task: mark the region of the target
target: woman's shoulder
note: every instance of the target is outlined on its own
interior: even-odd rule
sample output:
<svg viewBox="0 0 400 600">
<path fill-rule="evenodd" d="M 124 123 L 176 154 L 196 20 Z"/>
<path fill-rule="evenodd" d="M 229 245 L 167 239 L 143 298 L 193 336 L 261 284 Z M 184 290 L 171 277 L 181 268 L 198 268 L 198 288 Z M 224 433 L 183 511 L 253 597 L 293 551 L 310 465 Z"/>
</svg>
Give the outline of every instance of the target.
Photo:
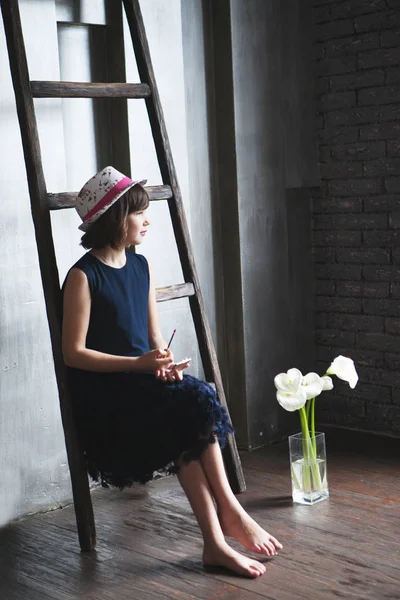
<svg viewBox="0 0 400 600">
<path fill-rule="evenodd" d="M 79 258 L 70 268 L 70 270 L 76 268 L 83 270 L 88 267 L 93 265 L 93 264 L 95 260 L 93 256 L 90 251 L 88 251 Z"/>
<path fill-rule="evenodd" d="M 126 254 L 127 258 L 127 259 L 131 264 L 136 266 L 148 272 L 148 262 L 146 258 L 143 254 L 141 254 L 127 250 Z"/>
<path fill-rule="evenodd" d="M 137 280 L 138 276 L 143 283 L 144 281 L 148 287 L 150 280 L 149 265 L 145 256 L 141 254 L 127 250 L 127 261 L 130 266 L 129 269 L 129 273 Z"/>
<path fill-rule="evenodd" d="M 95 268 L 97 262 L 94 256 L 89 252 L 87 252 L 77 261 L 73 264 L 69 270 L 69 272 L 74 269 L 78 269 L 86 274 L 88 278 Z"/>
<path fill-rule="evenodd" d="M 62 287 L 64 288 L 67 281 L 70 275 L 75 278 L 83 275 L 90 281 L 94 263 L 95 261 L 93 257 L 90 252 L 87 252 L 77 261 L 72 265 L 68 271 L 66 276 Z"/>
</svg>

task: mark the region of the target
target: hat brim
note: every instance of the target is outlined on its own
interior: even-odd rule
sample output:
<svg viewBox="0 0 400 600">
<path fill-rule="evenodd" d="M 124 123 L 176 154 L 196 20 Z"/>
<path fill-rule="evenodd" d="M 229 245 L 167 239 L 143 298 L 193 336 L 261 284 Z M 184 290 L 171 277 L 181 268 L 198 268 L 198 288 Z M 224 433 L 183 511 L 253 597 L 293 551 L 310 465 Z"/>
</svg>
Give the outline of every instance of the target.
<svg viewBox="0 0 400 600">
<path fill-rule="evenodd" d="M 143 185 L 147 183 L 147 179 L 141 180 L 132 181 L 125 189 L 120 191 L 107 206 L 107 209 L 103 212 L 101 214 L 98 218 L 93 221 L 89 223 L 83 223 L 77 227 L 78 229 L 85 232 L 89 229 L 91 225 L 99 219 L 102 215 L 106 213 L 109 208 L 120 198 L 130 189 L 134 186 L 138 184 Z"/>
</svg>

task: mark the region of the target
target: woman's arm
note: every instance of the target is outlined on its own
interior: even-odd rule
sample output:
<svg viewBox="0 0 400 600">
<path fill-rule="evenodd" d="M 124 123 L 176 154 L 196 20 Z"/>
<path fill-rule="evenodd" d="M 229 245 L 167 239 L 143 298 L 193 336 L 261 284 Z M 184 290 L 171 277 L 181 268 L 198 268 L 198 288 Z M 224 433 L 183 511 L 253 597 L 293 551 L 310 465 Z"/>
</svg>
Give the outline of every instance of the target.
<svg viewBox="0 0 400 600">
<path fill-rule="evenodd" d="M 150 263 L 148 263 L 149 267 L 150 282 L 149 291 L 148 321 L 149 341 L 149 346 L 152 348 L 160 348 L 167 349 L 167 343 L 163 337 L 160 329 L 158 311 L 156 299 L 155 285 Z M 157 378 L 163 381 L 168 382 L 181 381 L 183 377 L 183 372 L 179 370 L 162 367 L 155 372 Z M 173 353 L 169 348 L 167 351 L 167 355 L 173 362 Z"/>
<path fill-rule="evenodd" d="M 62 349 L 65 362 L 67 366 L 89 371 L 104 372 L 145 371 L 155 371 L 171 364 L 171 358 L 157 358 L 159 351 L 155 350 L 139 357 L 128 357 L 112 355 L 86 348 L 86 338 L 89 325 L 91 302 L 91 296 L 88 281 L 84 272 L 75 268 L 69 272 L 64 292 L 63 326 L 62 331 Z"/>
<path fill-rule="evenodd" d="M 159 348 L 167 349 L 167 343 L 163 337 L 160 329 L 155 287 L 154 280 L 150 263 L 148 263 L 150 280 L 149 293 L 148 318 L 149 345 L 151 349 Z"/>
</svg>

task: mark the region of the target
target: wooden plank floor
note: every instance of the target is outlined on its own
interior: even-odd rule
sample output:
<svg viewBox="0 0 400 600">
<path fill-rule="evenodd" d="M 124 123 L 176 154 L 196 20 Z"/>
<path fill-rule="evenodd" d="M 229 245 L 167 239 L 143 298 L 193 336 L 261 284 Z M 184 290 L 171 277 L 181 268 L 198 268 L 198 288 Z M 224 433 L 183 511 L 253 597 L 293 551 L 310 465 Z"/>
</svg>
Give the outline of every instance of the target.
<svg viewBox="0 0 400 600">
<path fill-rule="evenodd" d="M 263 600 L 322 600 L 342 598 L 383 600 L 400 598 L 400 440 L 326 429 L 330 499 L 312 507 L 293 505 L 291 501 L 287 449 L 287 441 L 249 453 L 241 453 L 248 489 L 238 497 L 250 514 L 285 545 L 277 558 L 264 559 L 267 564 L 266 574 L 254 581 L 221 571 L 205 572 L 201 562 L 201 537 L 188 503 L 175 477 L 170 477 L 127 491 L 95 489 L 93 496 L 99 541 L 96 552 L 82 555 L 79 550 L 72 507 L 33 516 L 0 529 L 0 600 L 185 600 L 206 599 Z"/>
</svg>

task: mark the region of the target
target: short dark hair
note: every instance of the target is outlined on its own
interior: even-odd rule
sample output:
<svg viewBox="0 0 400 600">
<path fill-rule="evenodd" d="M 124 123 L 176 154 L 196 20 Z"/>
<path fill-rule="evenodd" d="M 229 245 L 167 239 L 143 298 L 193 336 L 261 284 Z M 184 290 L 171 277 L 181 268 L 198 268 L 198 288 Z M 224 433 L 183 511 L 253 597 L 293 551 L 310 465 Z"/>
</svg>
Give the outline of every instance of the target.
<svg viewBox="0 0 400 600">
<path fill-rule="evenodd" d="M 136 184 L 120 197 L 98 220 L 91 224 L 88 230 L 81 238 L 81 245 L 86 249 L 99 249 L 109 245 L 114 249 L 118 249 L 123 245 L 127 232 L 127 217 L 130 213 L 145 210 L 149 204 L 149 198 L 145 189 L 141 185 Z"/>
</svg>

